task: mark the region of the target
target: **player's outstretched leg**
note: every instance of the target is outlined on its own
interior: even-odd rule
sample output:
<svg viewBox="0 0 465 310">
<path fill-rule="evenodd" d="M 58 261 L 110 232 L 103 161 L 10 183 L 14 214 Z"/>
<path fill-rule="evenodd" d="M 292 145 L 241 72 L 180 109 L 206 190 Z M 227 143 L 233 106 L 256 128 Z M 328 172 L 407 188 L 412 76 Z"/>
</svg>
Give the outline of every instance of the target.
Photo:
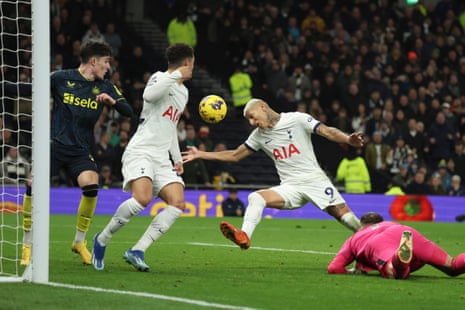
<svg viewBox="0 0 465 310">
<path fill-rule="evenodd" d="M 410 273 L 410 263 L 412 259 L 413 253 L 413 240 L 411 231 L 403 231 L 400 241 L 399 247 L 392 260 L 392 264 L 394 275 L 396 279 L 404 279 L 408 277 Z"/>
<path fill-rule="evenodd" d="M 412 233 L 409 231 L 403 231 L 398 251 L 398 255 L 400 262 L 404 263 L 405 264 L 409 264 L 412 258 L 413 252 Z"/>
<path fill-rule="evenodd" d="M 220 229 L 224 236 L 238 245 L 241 249 L 245 250 L 249 248 L 250 246 L 250 242 L 249 238 L 245 232 L 241 230 L 238 229 L 231 224 L 223 220 L 220 224 Z"/>
<path fill-rule="evenodd" d="M 129 249 L 124 253 L 123 259 L 124 258 L 126 262 L 130 264 L 140 271 L 146 272 L 150 271 L 150 267 L 145 263 L 144 258 L 144 252 L 139 250 L 135 250 Z"/>
<path fill-rule="evenodd" d="M 94 237 L 93 240 L 92 255 L 91 259 L 93 267 L 97 270 L 100 271 L 104 269 L 104 258 L 106 247 L 106 246 L 101 245 L 98 241 L 98 237 L 101 233 L 97 233 Z"/>
</svg>

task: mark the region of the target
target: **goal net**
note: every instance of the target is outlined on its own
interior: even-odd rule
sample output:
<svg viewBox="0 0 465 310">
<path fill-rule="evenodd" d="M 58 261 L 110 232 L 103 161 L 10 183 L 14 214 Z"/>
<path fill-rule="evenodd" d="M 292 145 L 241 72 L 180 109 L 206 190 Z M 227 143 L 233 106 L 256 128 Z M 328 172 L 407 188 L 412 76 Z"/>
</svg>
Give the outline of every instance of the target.
<svg viewBox="0 0 465 310">
<path fill-rule="evenodd" d="M 0 39 L 1 77 L 0 93 L 1 99 L 0 122 L 1 156 L 0 167 L 0 282 L 28 280 L 43 282 L 48 282 L 48 252 L 49 182 L 39 182 L 35 180 L 48 178 L 49 160 L 49 56 L 49 8 L 48 1 L 15 0 L 0 0 Z M 23 240 L 22 207 L 26 184 L 31 170 L 34 177 L 33 185 L 32 214 L 32 262 L 27 268 L 20 265 Z M 30 89 L 32 84 L 32 95 L 23 93 L 24 85 Z M 35 162 L 42 163 L 34 166 Z M 40 207 L 41 202 L 46 204 Z"/>
</svg>

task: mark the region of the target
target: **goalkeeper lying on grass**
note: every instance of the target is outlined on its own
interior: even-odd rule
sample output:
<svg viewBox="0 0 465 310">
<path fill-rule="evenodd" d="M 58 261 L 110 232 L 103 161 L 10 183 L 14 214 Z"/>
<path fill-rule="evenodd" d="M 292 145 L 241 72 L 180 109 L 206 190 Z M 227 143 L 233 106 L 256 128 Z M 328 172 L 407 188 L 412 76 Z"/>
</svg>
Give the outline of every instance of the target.
<svg viewBox="0 0 465 310">
<path fill-rule="evenodd" d="M 381 215 L 370 211 L 361 217 L 362 228 L 348 239 L 328 266 L 328 272 L 334 274 L 359 273 L 365 273 L 372 270 L 378 270 L 384 278 L 405 279 L 413 272 L 428 264 L 450 276 L 456 276 L 465 273 L 465 252 L 453 258 L 446 252 L 413 228 L 408 226 L 392 222 L 385 221 Z M 349 270 L 345 268 L 354 261 L 356 261 L 356 268 Z"/>
</svg>

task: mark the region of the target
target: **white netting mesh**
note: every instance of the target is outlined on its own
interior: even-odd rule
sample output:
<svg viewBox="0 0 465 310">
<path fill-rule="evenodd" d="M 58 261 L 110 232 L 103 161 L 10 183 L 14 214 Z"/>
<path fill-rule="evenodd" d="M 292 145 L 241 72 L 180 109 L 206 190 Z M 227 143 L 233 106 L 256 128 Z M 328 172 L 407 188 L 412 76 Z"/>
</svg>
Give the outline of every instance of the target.
<svg viewBox="0 0 465 310">
<path fill-rule="evenodd" d="M 17 1 L 10 1 L 0 0 L 0 35 L 1 87 L 0 91 L 1 97 L 0 126 L 1 151 L 0 178 L 1 185 L 0 196 L 0 276 L 20 276 L 21 269 L 19 265 L 22 241 L 22 219 L 21 215 L 23 194 L 25 190 L 24 184 L 29 173 L 31 156 L 31 110 L 32 102 L 31 97 L 25 97 L 20 94 L 21 85 L 31 83 L 31 63 L 32 49 L 31 22 L 31 0 Z"/>
</svg>

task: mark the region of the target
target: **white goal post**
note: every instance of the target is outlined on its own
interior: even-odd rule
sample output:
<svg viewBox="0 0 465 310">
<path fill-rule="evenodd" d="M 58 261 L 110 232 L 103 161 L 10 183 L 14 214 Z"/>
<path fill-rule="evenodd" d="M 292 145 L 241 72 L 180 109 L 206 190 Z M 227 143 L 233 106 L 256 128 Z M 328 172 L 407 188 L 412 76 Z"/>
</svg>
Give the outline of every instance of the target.
<svg viewBox="0 0 465 310">
<path fill-rule="evenodd" d="M 50 12 L 49 1 L 40 1 L 32 0 L 31 16 L 32 20 L 32 172 L 33 176 L 32 189 L 32 230 L 33 239 L 30 278 L 28 272 L 24 274 L 25 279 L 33 282 L 44 283 L 48 282 L 49 272 L 49 261 L 50 185 Z"/>
<path fill-rule="evenodd" d="M 19 265 L 21 257 L 22 237 L 22 201 L 25 190 L 25 177 L 10 178 L 4 167 L 5 161 L 2 153 L 0 203 L 0 282 L 32 281 L 38 283 L 47 283 L 49 279 L 49 243 L 50 203 L 50 44 L 50 1 L 26 0 L 0 0 L 0 20 L 1 32 L 0 36 L 1 82 L 8 81 L 17 85 L 21 82 L 32 83 L 32 96 L 23 101 L 22 95 L 7 95 L 2 83 L 1 114 L 1 132 L 2 144 L 0 149 L 3 153 L 11 148 L 25 149 L 29 151 L 32 167 L 32 255 L 31 264 L 23 270 Z M 9 161 L 13 174 L 19 175 L 19 162 Z M 28 144 L 20 139 L 24 135 L 28 136 Z M 6 132 L 14 138 L 7 141 Z M 25 118 L 27 126 L 23 127 Z M 9 124 L 3 121 L 8 118 Z M 26 53 L 30 56 L 22 58 Z M 17 80 L 10 80 L 13 76 Z"/>
</svg>

